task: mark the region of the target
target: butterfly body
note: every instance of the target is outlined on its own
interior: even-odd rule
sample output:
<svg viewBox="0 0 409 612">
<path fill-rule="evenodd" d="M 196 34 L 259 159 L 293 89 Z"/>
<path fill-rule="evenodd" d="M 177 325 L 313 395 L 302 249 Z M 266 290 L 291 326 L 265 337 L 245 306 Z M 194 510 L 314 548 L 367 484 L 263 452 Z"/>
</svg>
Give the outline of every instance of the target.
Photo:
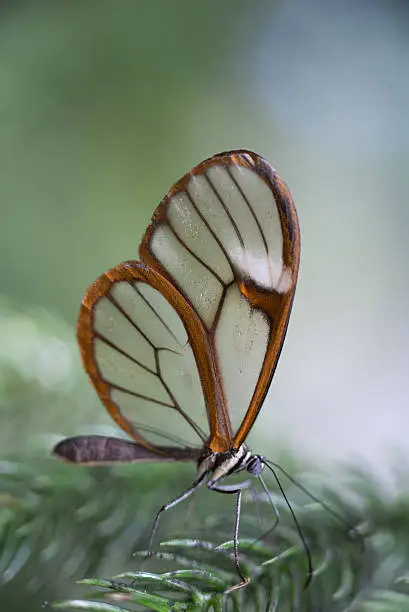
<svg viewBox="0 0 409 612">
<path fill-rule="evenodd" d="M 210 477 L 207 481 L 207 486 L 211 488 L 222 479 L 232 474 L 243 471 L 247 471 L 254 475 L 259 475 L 263 468 L 262 458 L 258 455 L 253 455 L 243 443 L 239 448 L 219 453 L 211 453 L 203 458 L 198 465 L 198 474 L 196 480 L 200 480 L 205 475 Z"/>
</svg>

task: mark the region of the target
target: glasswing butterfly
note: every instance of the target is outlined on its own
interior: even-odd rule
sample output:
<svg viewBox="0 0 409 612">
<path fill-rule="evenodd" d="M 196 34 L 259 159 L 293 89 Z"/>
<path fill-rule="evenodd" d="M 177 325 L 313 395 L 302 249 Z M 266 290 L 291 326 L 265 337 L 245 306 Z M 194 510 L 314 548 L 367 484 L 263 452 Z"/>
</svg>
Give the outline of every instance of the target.
<svg viewBox="0 0 409 612">
<path fill-rule="evenodd" d="M 244 470 L 259 478 L 266 463 L 262 456 L 251 453 L 244 443 L 266 396 L 282 349 L 295 291 L 300 255 L 300 236 L 296 210 L 288 188 L 271 165 L 260 156 L 247 150 L 236 150 L 215 155 L 203 161 L 173 185 L 156 210 L 139 247 L 140 260 L 122 263 L 99 277 L 89 288 L 83 298 L 78 321 L 77 334 L 84 367 L 103 404 L 117 424 L 131 437 L 133 441 L 101 436 L 77 436 L 63 440 L 54 449 L 55 454 L 68 461 L 83 464 L 153 461 L 193 461 L 198 465 L 196 478 L 189 489 L 158 511 L 151 536 L 152 543 L 161 513 L 187 498 L 202 484 L 213 490 L 237 495 L 234 553 L 235 564 L 243 586 L 248 580 L 240 569 L 238 553 L 238 528 L 242 491 L 250 484 L 226 485 L 221 481 L 230 475 Z M 172 439 L 171 447 L 162 443 Z"/>
</svg>

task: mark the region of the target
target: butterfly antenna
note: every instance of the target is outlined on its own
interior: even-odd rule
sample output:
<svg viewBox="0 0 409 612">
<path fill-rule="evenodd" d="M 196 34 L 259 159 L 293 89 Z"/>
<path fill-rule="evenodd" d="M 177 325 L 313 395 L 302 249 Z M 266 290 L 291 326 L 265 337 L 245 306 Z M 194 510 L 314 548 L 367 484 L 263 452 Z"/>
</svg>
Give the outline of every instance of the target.
<svg viewBox="0 0 409 612">
<path fill-rule="evenodd" d="M 311 499 L 320 505 L 340 523 L 347 528 L 350 534 L 352 534 L 360 539 L 362 547 L 362 552 L 364 549 L 364 542 L 361 535 L 357 529 L 353 527 L 347 522 L 343 516 L 338 513 L 333 509 L 325 502 L 320 499 L 308 490 L 288 473 L 284 468 L 270 460 L 265 460 L 264 458 L 264 463 L 268 465 L 271 469 L 272 467 L 280 471 L 287 479 L 304 493 Z"/>
<path fill-rule="evenodd" d="M 260 536 L 251 544 L 250 548 L 256 546 L 256 544 L 264 539 L 276 529 L 279 523 L 280 519 L 280 515 L 277 506 L 274 501 L 270 491 L 269 491 L 261 477 L 259 476 L 258 478 L 265 492 L 274 511 L 275 517 L 274 523 L 270 528 L 263 532 L 261 536 Z M 252 501 L 257 502 L 257 497 Z M 258 509 L 258 513 L 260 517 L 260 515 Z"/>
<path fill-rule="evenodd" d="M 313 575 L 313 566 L 312 562 L 311 553 L 306 540 L 303 534 L 302 530 L 286 494 L 284 490 L 273 466 L 268 463 L 264 463 L 273 474 L 282 495 L 292 516 L 295 525 L 297 530 L 305 552 L 307 560 L 307 578 L 304 589 L 308 587 L 312 579 Z M 265 483 L 261 476 L 258 477 L 263 487 L 269 498 L 271 498 L 271 495 Z"/>
</svg>

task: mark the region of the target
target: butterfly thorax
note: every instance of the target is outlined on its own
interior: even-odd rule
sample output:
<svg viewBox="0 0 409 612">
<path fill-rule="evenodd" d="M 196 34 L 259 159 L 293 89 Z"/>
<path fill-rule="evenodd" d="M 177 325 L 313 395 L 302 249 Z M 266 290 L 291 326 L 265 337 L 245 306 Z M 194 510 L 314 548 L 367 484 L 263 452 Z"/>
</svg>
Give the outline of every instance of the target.
<svg viewBox="0 0 409 612">
<path fill-rule="evenodd" d="M 208 476 L 207 486 L 211 486 L 221 479 L 231 474 L 246 470 L 252 475 L 257 476 L 261 473 L 264 467 L 263 458 L 259 455 L 254 455 L 243 443 L 240 447 L 230 449 L 224 452 L 209 452 L 199 460 L 198 469 L 197 482 L 204 481 Z"/>
</svg>

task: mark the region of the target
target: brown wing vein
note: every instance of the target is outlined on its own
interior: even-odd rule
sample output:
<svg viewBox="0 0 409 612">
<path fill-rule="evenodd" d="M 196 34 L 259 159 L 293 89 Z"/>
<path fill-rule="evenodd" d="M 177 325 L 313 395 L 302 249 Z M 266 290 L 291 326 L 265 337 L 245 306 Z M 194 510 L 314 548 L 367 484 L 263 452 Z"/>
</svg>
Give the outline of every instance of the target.
<svg viewBox="0 0 409 612">
<path fill-rule="evenodd" d="M 156 316 L 169 333 L 173 338 L 178 345 L 181 347 L 180 342 L 166 322 L 163 319 L 160 315 L 155 309 L 146 297 L 141 293 L 136 285 L 132 283 L 130 283 L 133 288 L 150 309 Z"/>
<path fill-rule="evenodd" d="M 106 294 L 108 299 L 124 316 L 129 322 L 141 335 L 151 346 L 154 350 L 160 348 L 165 351 L 168 351 L 177 355 L 182 355 L 175 350 L 165 347 L 156 347 L 153 343 L 149 338 L 141 329 L 131 318 L 125 311 L 112 295 Z"/>
<path fill-rule="evenodd" d="M 188 247 L 172 225 L 170 220 L 168 219 L 169 226 L 172 232 L 178 241 L 186 250 L 193 257 L 215 277 L 220 283 L 224 288 L 225 283 L 217 273 L 207 264 L 193 251 Z"/>
<path fill-rule="evenodd" d="M 235 284 L 236 282 L 237 281 L 233 281 L 224 287 L 222 295 L 219 302 L 212 326 L 212 332 L 216 329 L 221 313 L 228 288 Z"/>
<path fill-rule="evenodd" d="M 145 370 L 157 376 L 157 372 L 151 369 L 147 366 L 141 362 L 130 355 L 125 351 L 109 340 L 98 331 L 94 330 L 94 336 L 99 339 L 112 348 L 127 358 L 131 361 Z"/>
<path fill-rule="evenodd" d="M 129 395 L 135 396 L 135 397 L 149 401 L 168 408 L 175 409 L 175 405 L 164 402 L 136 392 L 132 391 L 114 383 L 105 381 L 105 380 L 101 375 L 101 379 L 109 385 L 109 386 L 114 388 Z"/>
<path fill-rule="evenodd" d="M 186 189 L 186 194 L 196 212 L 204 224 L 207 228 L 210 234 L 212 235 L 222 251 L 231 269 L 233 275 L 234 277 L 234 271 L 226 250 L 223 244 L 213 230 L 210 225 L 201 212 L 198 207 L 193 197 Z"/>
<path fill-rule="evenodd" d="M 204 174 L 212 190 L 218 199 L 220 203 L 225 211 L 230 221 L 239 241 L 241 246 L 243 250 L 243 254 L 247 261 L 245 245 L 242 237 L 238 227 L 235 221 L 218 191 L 214 185 L 207 172 L 204 173 Z M 248 276 L 250 276 L 248 262 L 247 264 Z"/>
<path fill-rule="evenodd" d="M 204 433 L 198 425 L 184 412 L 176 398 L 164 380 L 162 376 L 159 359 L 156 351 L 155 356 L 156 364 L 158 371 L 158 375 L 165 389 L 171 398 L 174 403 L 174 407 L 189 424 L 193 429 L 198 436 L 204 441 L 206 441 L 206 437 Z"/>
<path fill-rule="evenodd" d="M 154 350 L 162 350 L 170 352 L 177 355 L 183 355 L 179 352 L 174 350 L 167 347 L 156 347 L 153 343 L 149 338 L 140 328 L 129 316 L 123 309 L 119 303 L 117 302 L 115 298 L 108 294 L 107 293 L 107 298 L 112 302 L 130 323 L 141 335 L 150 345 Z"/>
</svg>

